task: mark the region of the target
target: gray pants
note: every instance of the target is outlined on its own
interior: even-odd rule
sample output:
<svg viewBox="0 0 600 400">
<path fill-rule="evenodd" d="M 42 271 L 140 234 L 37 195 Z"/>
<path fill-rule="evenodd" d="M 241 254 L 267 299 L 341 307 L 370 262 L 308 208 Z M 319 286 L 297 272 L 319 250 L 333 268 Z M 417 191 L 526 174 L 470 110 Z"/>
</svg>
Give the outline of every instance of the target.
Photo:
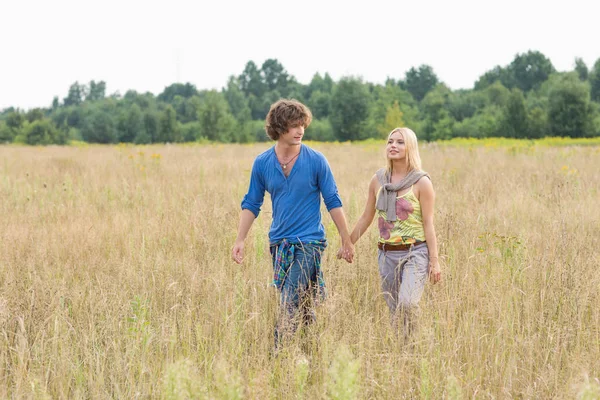
<svg viewBox="0 0 600 400">
<path fill-rule="evenodd" d="M 379 268 L 382 284 L 383 295 L 391 313 L 393 328 L 398 329 L 398 321 L 402 320 L 404 333 L 407 337 L 413 329 L 415 317 L 418 312 L 418 304 L 421 298 L 427 280 L 429 267 L 429 255 L 426 242 L 404 251 L 385 251 L 379 250 L 378 258 Z"/>
</svg>

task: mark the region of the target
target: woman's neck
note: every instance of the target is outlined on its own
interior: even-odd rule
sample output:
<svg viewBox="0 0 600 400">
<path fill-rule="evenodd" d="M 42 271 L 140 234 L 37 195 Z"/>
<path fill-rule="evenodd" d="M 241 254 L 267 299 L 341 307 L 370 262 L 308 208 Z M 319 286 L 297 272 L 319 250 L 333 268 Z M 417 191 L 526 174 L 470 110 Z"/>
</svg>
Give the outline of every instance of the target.
<svg viewBox="0 0 600 400">
<path fill-rule="evenodd" d="M 403 159 L 401 162 L 393 162 L 392 167 L 392 174 L 393 176 L 402 177 L 406 176 L 408 172 L 408 169 L 406 164 Z"/>
</svg>

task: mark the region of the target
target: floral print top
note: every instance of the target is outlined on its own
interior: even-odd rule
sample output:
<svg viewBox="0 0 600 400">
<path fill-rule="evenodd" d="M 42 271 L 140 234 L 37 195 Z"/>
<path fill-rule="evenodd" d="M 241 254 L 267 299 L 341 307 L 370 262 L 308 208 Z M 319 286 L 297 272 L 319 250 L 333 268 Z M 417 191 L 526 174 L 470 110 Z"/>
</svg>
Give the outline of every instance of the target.
<svg viewBox="0 0 600 400">
<path fill-rule="evenodd" d="M 425 236 L 420 203 L 413 192 L 412 186 L 408 192 L 396 198 L 396 210 L 397 220 L 393 222 L 386 220 L 386 212 L 381 210 L 377 210 L 379 234 L 379 242 L 387 244 L 411 244 L 420 241 L 425 241 Z"/>
</svg>

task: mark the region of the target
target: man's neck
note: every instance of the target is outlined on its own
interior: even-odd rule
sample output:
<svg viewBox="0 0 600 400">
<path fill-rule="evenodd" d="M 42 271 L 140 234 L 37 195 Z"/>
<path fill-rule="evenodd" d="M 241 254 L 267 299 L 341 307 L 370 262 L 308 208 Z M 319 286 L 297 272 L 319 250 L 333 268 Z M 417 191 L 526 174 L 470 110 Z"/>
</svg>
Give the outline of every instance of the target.
<svg viewBox="0 0 600 400">
<path fill-rule="evenodd" d="M 290 145 L 280 142 L 282 141 L 277 141 L 275 145 L 275 150 L 278 155 L 285 158 L 293 156 L 299 153 L 300 152 L 301 144 L 295 145 Z"/>
</svg>

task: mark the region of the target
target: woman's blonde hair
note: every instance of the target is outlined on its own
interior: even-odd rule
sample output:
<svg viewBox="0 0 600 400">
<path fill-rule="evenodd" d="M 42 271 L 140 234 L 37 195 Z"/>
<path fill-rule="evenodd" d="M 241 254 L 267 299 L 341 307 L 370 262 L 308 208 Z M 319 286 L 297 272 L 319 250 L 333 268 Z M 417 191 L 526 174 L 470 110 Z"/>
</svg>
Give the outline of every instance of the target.
<svg viewBox="0 0 600 400">
<path fill-rule="evenodd" d="M 403 137 L 405 144 L 406 153 L 405 154 L 407 165 L 407 169 L 409 173 L 412 170 L 421 170 L 421 160 L 419 152 L 417 138 L 415 133 L 411 129 L 404 127 L 396 128 L 391 131 L 388 136 L 388 140 L 391 135 L 397 132 L 401 133 Z M 391 174 L 393 165 L 392 161 L 388 157 L 387 162 L 387 171 Z"/>
</svg>

